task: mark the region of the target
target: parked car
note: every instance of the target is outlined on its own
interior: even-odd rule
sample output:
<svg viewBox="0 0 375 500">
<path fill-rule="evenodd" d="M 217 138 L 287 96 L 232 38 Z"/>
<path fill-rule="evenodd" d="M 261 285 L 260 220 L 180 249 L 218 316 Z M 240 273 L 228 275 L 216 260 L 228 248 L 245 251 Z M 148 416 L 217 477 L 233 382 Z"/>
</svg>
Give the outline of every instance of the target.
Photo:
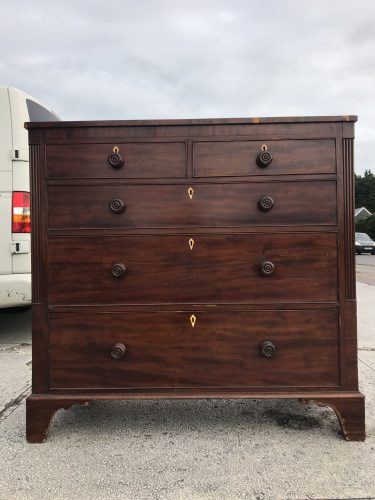
<svg viewBox="0 0 375 500">
<path fill-rule="evenodd" d="M 359 254 L 366 253 L 371 253 L 375 256 L 375 242 L 365 233 L 355 233 L 355 252 Z"/>
<path fill-rule="evenodd" d="M 28 136 L 23 124 L 28 121 L 56 121 L 60 119 L 56 114 L 49 110 L 32 97 L 12 87 L 0 86 L 0 236 L 0 308 L 20 306 L 26 306 L 31 304 L 31 265 L 30 242 L 30 204 Z"/>
</svg>

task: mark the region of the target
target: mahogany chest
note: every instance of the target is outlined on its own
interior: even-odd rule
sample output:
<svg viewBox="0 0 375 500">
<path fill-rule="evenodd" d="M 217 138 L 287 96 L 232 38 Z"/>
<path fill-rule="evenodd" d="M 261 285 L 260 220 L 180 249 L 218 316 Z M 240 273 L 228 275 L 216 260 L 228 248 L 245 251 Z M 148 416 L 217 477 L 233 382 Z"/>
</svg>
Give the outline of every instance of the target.
<svg viewBox="0 0 375 500">
<path fill-rule="evenodd" d="M 204 398 L 295 398 L 335 408 L 346 440 L 364 440 L 364 395 L 358 392 L 353 211 L 353 145 L 355 116 L 332 117 L 28 123 L 30 150 L 32 208 L 33 314 L 33 388 L 27 402 L 27 437 L 30 442 L 45 441 L 52 416 L 58 409 L 99 399 Z"/>
</svg>

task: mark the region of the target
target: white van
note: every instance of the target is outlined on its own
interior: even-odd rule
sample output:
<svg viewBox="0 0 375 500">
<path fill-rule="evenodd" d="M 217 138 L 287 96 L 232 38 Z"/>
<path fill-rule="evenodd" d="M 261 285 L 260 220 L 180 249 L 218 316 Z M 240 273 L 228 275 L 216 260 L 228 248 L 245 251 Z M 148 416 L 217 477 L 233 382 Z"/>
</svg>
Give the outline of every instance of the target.
<svg viewBox="0 0 375 500">
<path fill-rule="evenodd" d="M 28 121 L 56 121 L 60 119 L 57 115 L 40 104 L 37 100 L 15 88 L 0 86 L 0 308 L 20 306 L 26 306 L 31 304 L 31 265 L 30 242 L 30 203 L 28 135 L 23 124 Z"/>
</svg>

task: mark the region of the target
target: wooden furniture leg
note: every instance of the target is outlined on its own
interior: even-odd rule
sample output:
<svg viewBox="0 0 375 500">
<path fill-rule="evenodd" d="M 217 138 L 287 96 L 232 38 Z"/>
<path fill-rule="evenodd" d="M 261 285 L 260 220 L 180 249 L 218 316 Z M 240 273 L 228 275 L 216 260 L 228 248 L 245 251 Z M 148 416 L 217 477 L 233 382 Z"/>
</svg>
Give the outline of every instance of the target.
<svg viewBox="0 0 375 500">
<path fill-rule="evenodd" d="M 308 399 L 304 398 L 299 401 L 307 405 L 310 401 L 320 406 L 330 406 L 335 412 L 339 420 L 344 438 L 349 441 L 365 441 L 365 402 L 364 395 L 358 392 L 355 396 L 331 397 L 323 397 Z"/>
<path fill-rule="evenodd" d="M 88 404 L 88 401 L 82 400 L 61 398 L 60 399 L 30 395 L 26 401 L 26 435 L 28 443 L 42 443 L 46 441 L 53 416 L 60 409 L 68 409 L 72 406 L 77 404 L 84 405 Z"/>
</svg>

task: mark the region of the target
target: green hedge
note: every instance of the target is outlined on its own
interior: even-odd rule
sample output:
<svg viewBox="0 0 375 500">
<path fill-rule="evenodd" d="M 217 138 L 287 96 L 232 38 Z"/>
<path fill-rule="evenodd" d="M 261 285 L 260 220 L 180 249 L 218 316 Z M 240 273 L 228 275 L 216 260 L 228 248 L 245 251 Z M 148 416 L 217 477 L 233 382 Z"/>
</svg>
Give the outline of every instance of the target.
<svg viewBox="0 0 375 500">
<path fill-rule="evenodd" d="M 356 232 L 360 232 L 367 233 L 374 241 L 375 239 L 375 215 L 372 215 L 367 218 L 362 220 L 356 221 L 355 226 L 355 230 Z"/>
<path fill-rule="evenodd" d="M 371 213 L 375 212 L 375 175 L 370 170 L 366 170 L 363 175 L 355 175 L 355 207 L 366 207 Z"/>
</svg>

